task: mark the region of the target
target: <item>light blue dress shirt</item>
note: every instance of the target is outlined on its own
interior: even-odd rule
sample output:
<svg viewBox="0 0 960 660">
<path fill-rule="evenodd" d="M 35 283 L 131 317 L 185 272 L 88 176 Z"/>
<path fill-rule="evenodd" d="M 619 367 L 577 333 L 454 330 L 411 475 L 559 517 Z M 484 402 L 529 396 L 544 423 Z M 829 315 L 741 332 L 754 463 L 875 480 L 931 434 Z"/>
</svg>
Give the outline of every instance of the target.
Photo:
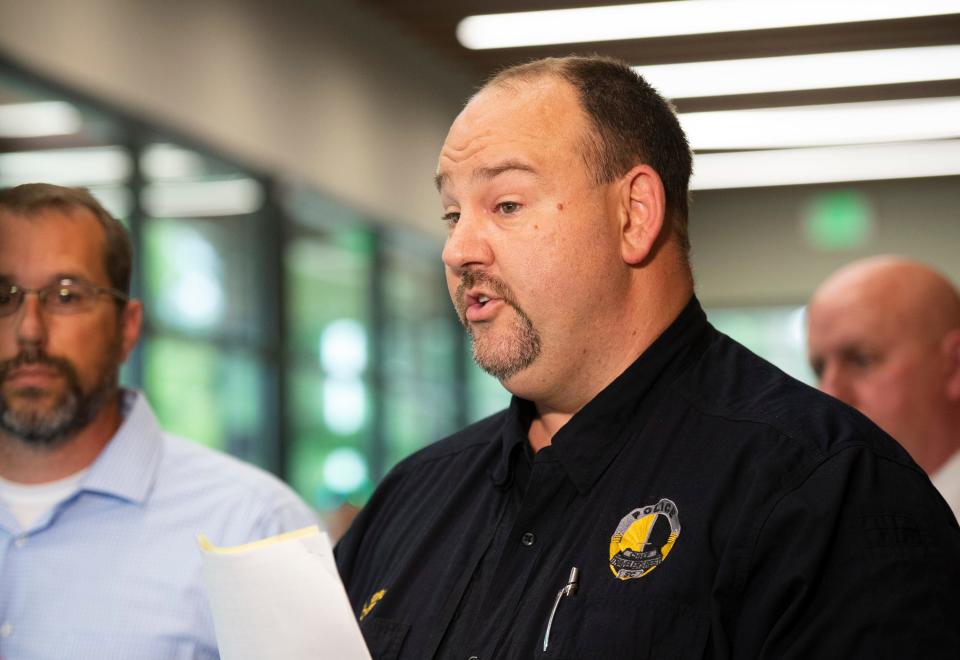
<svg viewBox="0 0 960 660">
<path fill-rule="evenodd" d="M 216 545 L 234 545 L 317 523 L 314 515 L 288 487 L 268 473 L 233 458 L 162 432 L 144 396 L 124 391 L 125 419 L 120 429 L 93 464 L 74 495 L 37 520 L 31 528 L 23 530 L 4 505 L 0 502 L 0 660 L 185 660 L 218 658 L 213 623 L 201 577 L 201 556 L 195 537 L 201 531 Z"/>
</svg>

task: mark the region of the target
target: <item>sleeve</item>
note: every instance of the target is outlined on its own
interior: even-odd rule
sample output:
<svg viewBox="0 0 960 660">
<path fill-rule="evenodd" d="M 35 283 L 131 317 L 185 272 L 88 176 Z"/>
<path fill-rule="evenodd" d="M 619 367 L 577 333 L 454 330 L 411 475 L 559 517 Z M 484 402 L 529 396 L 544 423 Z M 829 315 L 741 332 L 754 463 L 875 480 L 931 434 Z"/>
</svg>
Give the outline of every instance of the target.
<svg viewBox="0 0 960 660">
<path fill-rule="evenodd" d="M 919 469 L 875 454 L 863 448 L 847 448 L 822 462 L 802 483 L 775 502 L 765 520 L 760 521 L 752 555 L 744 574 L 734 633 L 734 656 L 785 660 L 807 658 L 960 658 L 960 530 L 945 504 Z"/>
<path fill-rule="evenodd" d="M 299 496 L 286 485 L 278 480 L 276 484 L 276 489 L 268 499 L 263 513 L 256 521 L 252 532 L 253 538 L 258 539 L 276 535 L 310 526 L 317 525 L 323 530 L 324 526 L 315 512 L 309 508 Z"/>
</svg>

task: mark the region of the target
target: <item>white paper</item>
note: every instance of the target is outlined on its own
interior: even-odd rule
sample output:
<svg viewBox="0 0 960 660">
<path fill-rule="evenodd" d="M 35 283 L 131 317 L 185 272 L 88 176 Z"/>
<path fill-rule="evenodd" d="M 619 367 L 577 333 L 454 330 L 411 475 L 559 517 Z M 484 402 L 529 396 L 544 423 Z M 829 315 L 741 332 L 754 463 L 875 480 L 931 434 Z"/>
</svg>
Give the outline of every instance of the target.
<svg viewBox="0 0 960 660">
<path fill-rule="evenodd" d="M 202 572 L 212 610 L 218 644 L 222 660 L 370 660 L 370 656 L 336 569 L 329 537 L 315 526 L 251 544 L 229 548 L 216 548 L 201 535 L 199 539 L 203 556 Z"/>
</svg>

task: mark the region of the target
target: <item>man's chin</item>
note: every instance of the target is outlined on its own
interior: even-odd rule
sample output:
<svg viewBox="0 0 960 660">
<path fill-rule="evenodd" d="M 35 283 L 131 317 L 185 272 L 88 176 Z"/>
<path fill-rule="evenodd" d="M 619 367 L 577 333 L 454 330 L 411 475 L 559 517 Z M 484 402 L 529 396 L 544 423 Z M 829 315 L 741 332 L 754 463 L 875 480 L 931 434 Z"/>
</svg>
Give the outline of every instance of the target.
<svg viewBox="0 0 960 660">
<path fill-rule="evenodd" d="M 32 386 L 24 386 L 13 388 L 4 388 L 2 393 L 4 406 L 7 410 L 18 411 L 24 410 L 37 411 L 50 411 L 62 404 L 64 397 L 63 391 L 59 388 L 52 388 Z"/>
<path fill-rule="evenodd" d="M 535 356 L 524 354 L 518 351 L 486 350 L 475 345 L 474 350 L 474 360 L 480 368 L 498 380 L 505 386 L 511 381 L 526 372 L 535 360 Z"/>
</svg>

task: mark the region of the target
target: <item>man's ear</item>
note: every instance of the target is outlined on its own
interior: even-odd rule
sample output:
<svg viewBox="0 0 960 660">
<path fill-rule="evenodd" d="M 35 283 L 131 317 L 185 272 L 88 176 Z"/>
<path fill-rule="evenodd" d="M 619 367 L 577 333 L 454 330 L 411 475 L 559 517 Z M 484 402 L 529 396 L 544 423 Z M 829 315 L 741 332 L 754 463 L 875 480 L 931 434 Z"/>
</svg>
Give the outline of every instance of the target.
<svg viewBox="0 0 960 660">
<path fill-rule="evenodd" d="M 942 341 L 942 354 L 945 360 L 947 366 L 946 395 L 949 401 L 960 402 L 960 327 L 947 332 Z"/>
<path fill-rule="evenodd" d="M 142 326 L 143 314 L 142 302 L 136 299 L 130 299 L 121 311 L 121 325 L 122 357 L 124 362 L 127 359 L 139 340 Z"/>
<path fill-rule="evenodd" d="M 664 228 L 666 207 L 664 186 L 656 171 L 648 165 L 637 165 L 620 179 L 621 183 L 618 202 L 621 210 L 621 248 L 623 260 L 630 265 L 639 265 L 647 258 Z"/>
</svg>

